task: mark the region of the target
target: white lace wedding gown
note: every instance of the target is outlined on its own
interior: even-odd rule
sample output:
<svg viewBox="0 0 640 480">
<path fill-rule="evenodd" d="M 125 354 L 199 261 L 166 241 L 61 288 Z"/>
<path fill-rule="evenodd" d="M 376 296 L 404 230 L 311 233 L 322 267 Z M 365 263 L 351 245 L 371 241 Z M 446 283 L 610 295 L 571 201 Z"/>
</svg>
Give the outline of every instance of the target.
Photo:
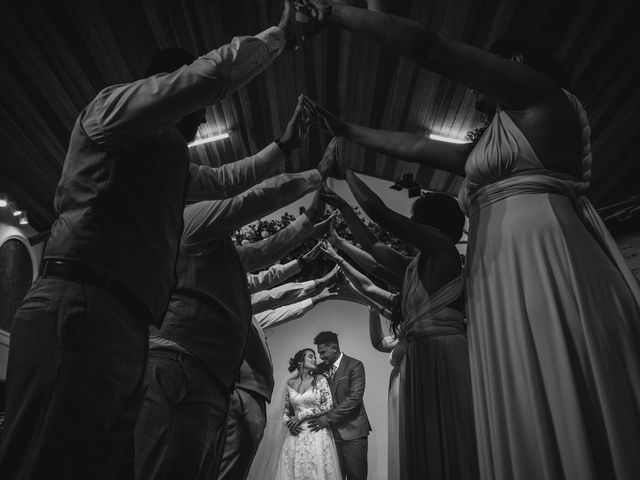
<svg viewBox="0 0 640 480">
<path fill-rule="evenodd" d="M 327 429 L 323 429 L 317 432 L 310 431 L 306 421 L 301 424 L 302 430 L 296 437 L 287 433 L 280 457 L 275 478 L 277 480 L 341 480 L 342 477 L 335 445 L 331 431 Z M 316 385 L 301 393 L 287 386 L 287 391 L 284 401 L 283 418 L 285 423 L 294 416 L 301 420 L 308 419 L 331 409 L 332 405 L 332 398 L 328 382 L 324 376 L 318 376 Z"/>
</svg>

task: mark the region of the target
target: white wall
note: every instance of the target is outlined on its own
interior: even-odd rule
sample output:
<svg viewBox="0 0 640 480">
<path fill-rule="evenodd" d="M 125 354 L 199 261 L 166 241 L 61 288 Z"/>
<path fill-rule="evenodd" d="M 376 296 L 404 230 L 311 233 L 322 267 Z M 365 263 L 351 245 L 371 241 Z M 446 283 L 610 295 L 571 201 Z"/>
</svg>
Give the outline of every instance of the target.
<svg viewBox="0 0 640 480">
<path fill-rule="evenodd" d="M 281 385 L 288 371 L 289 359 L 299 350 L 306 347 L 314 348 L 313 339 L 318 332 L 330 329 L 338 334 L 341 348 L 344 353 L 362 361 L 365 368 L 366 384 L 364 403 L 373 430 L 370 435 L 368 456 L 370 480 L 383 480 L 387 478 L 387 402 L 389 373 L 391 369 L 388 355 L 374 350 L 370 345 L 368 329 L 368 312 L 366 307 L 346 301 L 327 301 L 320 304 L 302 318 L 273 328 L 267 329 L 266 333 L 273 360 L 275 381 L 276 386 Z M 275 408 L 281 408 L 277 405 L 269 405 L 268 415 Z"/>
</svg>

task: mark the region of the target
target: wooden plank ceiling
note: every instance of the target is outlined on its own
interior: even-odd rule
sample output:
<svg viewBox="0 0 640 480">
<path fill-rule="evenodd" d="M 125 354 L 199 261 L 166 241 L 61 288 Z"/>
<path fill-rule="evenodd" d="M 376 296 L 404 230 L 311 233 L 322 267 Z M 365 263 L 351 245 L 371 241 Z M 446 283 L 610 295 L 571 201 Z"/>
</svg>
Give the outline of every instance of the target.
<svg viewBox="0 0 640 480">
<path fill-rule="evenodd" d="M 54 218 L 52 202 L 73 122 L 83 107 L 105 86 L 139 79 L 152 55 L 160 48 L 179 45 L 200 54 L 229 41 L 234 35 L 253 34 L 278 21 L 282 0 L 80 0 L 58 1 L 14 1 L 4 10 L 0 27 L 0 192 L 5 192 L 28 212 L 32 225 L 40 231 L 48 229 Z M 470 92 L 426 71 L 368 41 L 344 31 L 328 30 L 310 39 L 297 52 L 285 52 L 271 67 L 245 88 L 208 109 L 208 124 L 200 131 L 201 136 L 229 130 L 231 139 L 192 148 L 193 161 L 214 166 L 250 154 L 279 136 L 294 107 L 298 93 L 306 93 L 346 119 L 379 128 L 417 132 L 427 131 L 461 138 L 480 123 Z M 582 101 L 591 118 L 594 161 L 591 197 L 597 207 L 607 205 L 640 193 L 638 169 L 640 122 L 640 33 L 635 16 L 631 15 L 631 2 L 583 0 L 389 0 L 389 11 L 420 21 L 446 35 L 485 48 L 498 37 L 516 32 L 548 41 L 570 74 L 574 92 Z M 412 172 L 424 188 L 456 192 L 460 178 L 369 152 L 354 145 L 344 145 L 344 159 L 356 171 L 393 180 Z M 302 170 L 315 166 L 328 139 L 313 130 L 301 152 L 292 157 L 293 170 Z"/>
</svg>

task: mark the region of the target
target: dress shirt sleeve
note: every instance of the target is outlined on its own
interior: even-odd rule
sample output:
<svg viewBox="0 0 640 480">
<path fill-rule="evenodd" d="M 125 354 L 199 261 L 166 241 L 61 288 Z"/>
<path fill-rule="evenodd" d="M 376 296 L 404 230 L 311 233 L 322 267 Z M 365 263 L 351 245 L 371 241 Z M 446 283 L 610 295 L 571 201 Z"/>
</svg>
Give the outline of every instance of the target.
<svg viewBox="0 0 640 480">
<path fill-rule="evenodd" d="M 250 272 L 267 267 L 285 256 L 299 245 L 313 233 L 314 226 L 305 213 L 285 228 L 261 241 L 238 247 L 238 253 L 246 272 Z M 319 173 L 315 179 L 320 183 L 321 179 Z"/>
<path fill-rule="evenodd" d="M 312 280 L 303 282 L 294 282 L 279 286 L 269 290 L 263 290 L 251 295 L 251 299 L 252 311 L 254 315 L 263 311 L 276 308 L 299 301 L 309 296 L 316 290 L 316 282 Z"/>
<path fill-rule="evenodd" d="M 280 307 L 272 310 L 269 310 L 253 315 L 263 329 L 275 326 L 301 317 L 313 308 L 314 304 L 311 299 L 304 299 L 306 300 L 289 305 Z"/>
<path fill-rule="evenodd" d="M 220 199 L 232 197 L 241 193 L 272 176 L 283 171 L 286 158 L 276 143 L 272 143 L 256 154 L 241 160 L 218 167 L 211 167 L 190 163 L 190 183 L 187 195 L 187 199 L 191 201 Z"/>
<path fill-rule="evenodd" d="M 82 125 L 86 133 L 96 142 L 114 148 L 123 147 L 149 135 L 166 125 L 174 124 L 185 116 L 215 102 L 240 88 L 266 68 L 281 52 L 285 42 L 283 29 L 272 27 L 255 36 L 236 37 L 228 44 L 214 50 L 171 73 L 162 73 L 131 83 L 111 86 L 101 91 L 83 112 Z"/>
<path fill-rule="evenodd" d="M 247 280 L 250 293 L 255 293 L 270 288 L 283 282 L 301 271 L 300 263 L 296 260 L 293 260 L 285 264 L 275 264 L 267 269 L 255 274 L 247 274 Z"/>
<path fill-rule="evenodd" d="M 310 191 L 316 189 L 319 182 L 316 177 L 320 176 L 316 169 L 305 172 L 292 174 L 284 174 L 273 177 L 245 192 L 229 199 L 221 200 L 204 201 L 185 207 L 184 226 L 184 234 L 188 239 L 188 243 L 195 243 L 209 240 L 234 231 L 246 224 L 271 213 L 279 208 L 283 207 L 294 201 Z"/>
</svg>

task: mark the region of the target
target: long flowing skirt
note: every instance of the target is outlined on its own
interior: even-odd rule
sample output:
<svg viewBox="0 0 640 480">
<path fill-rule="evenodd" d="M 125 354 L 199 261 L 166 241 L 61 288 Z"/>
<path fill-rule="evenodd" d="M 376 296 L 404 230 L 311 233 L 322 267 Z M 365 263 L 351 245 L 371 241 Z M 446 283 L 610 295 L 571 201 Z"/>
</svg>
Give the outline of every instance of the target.
<svg viewBox="0 0 640 480">
<path fill-rule="evenodd" d="M 467 337 L 460 334 L 422 338 L 407 343 L 405 357 L 402 364 L 400 386 L 400 417 L 401 433 L 400 457 L 401 479 L 406 480 L 429 479 L 449 480 L 478 479 L 477 451 L 475 438 Z"/>
<path fill-rule="evenodd" d="M 472 217 L 467 255 L 467 303 L 472 381 L 481 473 L 484 480 L 519 479 L 637 479 L 640 473 L 640 338 L 638 331 L 640 312 L 619 272 L 581 222 L 568 198 L 554 194 L 535 194 L 510 197 L 485 207 Z"/>
<path fill-rule="evenodd" d="M 399 406 L 400 374 L 400 367 L 393 367 L 390 375 L 388 397 L 388 473 L 387 480 L 399 480 L 400 476 L 400 428 L 399 424 L 400 420 Z"/>
<path fill-rule="evenodd" d="M 275 480 L 342 480 L 341 472 L 335 443 L 331 431 L 327 429 L 323 429 L 317 432 L 310 431 L 306 423 L 302 423 L 303 430 L 297 436 L 287 435 L 284 442 L 277 469 Z"/>
</svg>

